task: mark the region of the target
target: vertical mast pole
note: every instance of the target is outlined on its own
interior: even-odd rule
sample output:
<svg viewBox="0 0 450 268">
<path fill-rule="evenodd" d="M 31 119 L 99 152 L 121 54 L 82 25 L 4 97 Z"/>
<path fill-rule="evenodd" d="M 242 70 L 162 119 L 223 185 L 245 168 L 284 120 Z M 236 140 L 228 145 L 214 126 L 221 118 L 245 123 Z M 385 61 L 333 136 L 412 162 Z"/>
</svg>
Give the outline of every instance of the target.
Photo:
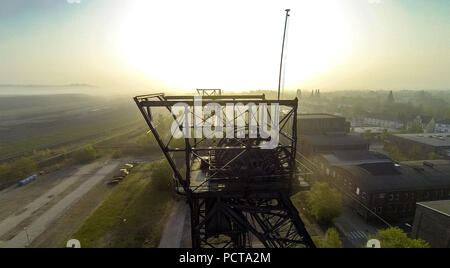
<svg viewBox="0 0 450 268">
<path fill-rule="evenodd" d="M 285 41 L 287 25 L 290 9 L 286 9 L 286 16 L 284 30 L 283 38 L 281 55 L 280 68 L 279 76 L 278 93 L 278 100 L 280 100 L 281 81 L 282 75 L 283 59 L 284 55 Z"/>
</svg>

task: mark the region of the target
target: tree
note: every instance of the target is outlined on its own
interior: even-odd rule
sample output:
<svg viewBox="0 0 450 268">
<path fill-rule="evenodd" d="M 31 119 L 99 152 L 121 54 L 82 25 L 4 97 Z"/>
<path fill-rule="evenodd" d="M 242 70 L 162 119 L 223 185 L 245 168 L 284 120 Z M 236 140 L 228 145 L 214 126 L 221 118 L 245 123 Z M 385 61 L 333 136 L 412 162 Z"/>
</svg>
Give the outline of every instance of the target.
<svg viewBox="0 0 450 268">
<path fill-rule="evenodd" d="M 93 146 L 91 146 L 89 145 L 75 152 L 73 156 L 76 162 L 76 163 L 83 164 L 89 163 L 93 161 L 97 158 L 97 153 Z"/>
<path fill-rule="evenodd" d="M 406 233 L 404 233 L 400 228 L 394 227 L 396 228 L 390 228 L 383 230 L 379 230 L 375 236 L 368 239 L 375 239 L 379 240 L 382 248 L 429 248 L 429 244 L 425 241 L 421 239 L 412 239 L 408 237 Z"/>
<path fill-rule="evenodd" d="M 385 145 L 384 150 L 388 153 L 389 157 L 397 161 L 403 161 L 408 160 L 408 157 L 405 156 L 402 152 L 402 151 L 397 145 L 393 144 L 388 144 L 390 145 Z"/>
<path fill-rule="evenodd" d="M 366 130 L 364 134 L 363 135 L 364 139 L 365 139 L 370 143 L 372 143 L 374 139 L 374 137 L 371 131 L 372 130 Z"/>
<path fill-rule="evenodd" d="M 389 95 L 387 100 L 388 104 L 394 104 L 395 102 L 394 96 L 393 95 L 393 91 L 390 91 Z"/>
<path fill-rule="evenodd" d="M 160 191 L 169 191 L 173 190 L 173 172 L 170 166 L 166 160 L 161 160 L 156 162 L 152 165 L 152 169 L 151 180 L 150 184 L 153 190 Z"/>
<path fill-rule="evenodd" d="M 37 170 L 37 166 L 35 162 L 29 158 L 25 157 L 24 157 L 14 162 L 12 166 L 12 170 L 14 175 L 18 178 L 24 178 L 31 175 Z"/>
<path fill-rule="evenodd" d="M 315 217 L 318 222 L 324 224 L 331 224 L 332 220 L 340 215 L 342 211 L 342 198 L 340 193 L 336 189 L 332 188 L 329 184 L 325 183 L 316 183 L 312 188 L 308 196 L 308 200 L 309 206 L 311 210 L 311 215 Z"/>
<path fill-rule="evenodd" d="M 28 157 L 23 157 L 15 161 L 9 163 L 5 163 L 0 165 L 0 189 L 7 187 L 12 184 L 31 175 L 38 170 L 35 161 Z"/>
<path fill-rule="evenodd" d="M 423 128 L 418 122 L 414 121 L 413 121 L 410 126 L 411 127 L 407 128 L 406 132 L 409 133 L 422 133 L 424 132 Z"/>
<path fill-rule="evenodd" d="M 389 129 L 384 129 L 380 136 L 380 137 L 382 141 L 382 142 L 387 143 L 389 140 L 391 136 L 391 133 L 387 130 Z"/>
<path fill-rule="evenodd" d="M 342 248 L 342 243 L 340 239 L 339 235 L 336 229 L 334 228 L 329 228 L 326 233 L 324 237 L 322 239 L 318 237 L 314 239 L 313 240 L 317 248 Z"/>
<path fill-rule="evenodd" d="M 414 145 L 408 150 L 407 155 L 408 159 L 411 160 L 425 160 L 429 157 L 428 156 L 420 146 Z"/>
</svg>

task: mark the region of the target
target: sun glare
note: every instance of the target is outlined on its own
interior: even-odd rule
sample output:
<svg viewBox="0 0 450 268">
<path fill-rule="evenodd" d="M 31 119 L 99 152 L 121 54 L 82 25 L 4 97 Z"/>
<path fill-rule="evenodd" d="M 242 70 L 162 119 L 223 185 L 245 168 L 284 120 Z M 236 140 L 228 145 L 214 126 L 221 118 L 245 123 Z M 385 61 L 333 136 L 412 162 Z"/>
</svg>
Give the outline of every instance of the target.
<svg viewBox="0 0 450 268">
<path fill-rule="evenodd" d="M 232 90 L 267 89 L 276 89 L 284 16 L 284 8 L 288 7 L 292 9 L 288 31 L 286 54 L 286 79 L 285 84 L 287 89 L 301 87 L 302 83 L 336 65 L 347 56 L 351 47 L 350 29 L 346 20 L 345 8 L 337 1 L 287 1 L 260 6 L 257 1 L 244 3 L 231 1 L 222 5 L 212 4 L 207 1 L 198 2 L 178 1 L 159 2 L 147 1 L 134 1 L 124 12 L 124 16 L 120 31 L 120 49 L 123 60 L 139 73 L 153 81 L 159 81 L 171 88 L 185 89 L 200 88 L 220 88 Z"/>
</svg>

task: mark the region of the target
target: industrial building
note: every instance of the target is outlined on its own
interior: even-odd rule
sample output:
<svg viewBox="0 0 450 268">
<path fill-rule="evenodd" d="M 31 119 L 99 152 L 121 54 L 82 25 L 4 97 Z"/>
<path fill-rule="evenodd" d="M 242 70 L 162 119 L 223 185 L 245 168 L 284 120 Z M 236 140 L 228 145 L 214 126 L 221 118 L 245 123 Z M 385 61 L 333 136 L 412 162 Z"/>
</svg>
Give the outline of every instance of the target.
<svg viewBox="0 0 450 268">
<path fill-rule="evenodd" d="M 346 203 L 353 208 L 366 220 L 374 220 L 375 214 L 393 222 L 411 222 L 414 216 L 416 202 L 446 199 L 450 199 L 450 163 L 444 160 L 437 161 L 396 163 L 385 155 L 370 151 L 367 141 L 360 137 L 348 134 L 348 125 L 342 117 L 323 114 L 313 114 L 311 115 L 299 115 L 298 120 L 299 128 L 299 150 L 302 155 L 302 161 L 314 171 L 313 180 L 327 181 L 345 193 Z"/>
<path fill-rule="evenodd" d="M 450 248 L 450 200 L 440 201 L 422 202 L 417 204 L 413 228 L 411 235 L 414 238 L 419 238 L 428 242 L 432 248 Z"/>
<path fill-rule="evenodd" d="M 374 215 L 367 210 L 369 209 L 385 219 L 394 222 L 410 222 L 414 216 L 416 202 L 436 200 L 450 199 L 450 165 L 445 161 L 395 163 L 384 155 L 369 151 L 338 151 L 336 152 L 316 155 L 313 161 L 318 165 L 317 178 L 326 181 L 347 193 L 347 204 L 353 208 L 366 220 L 374 220 Z"/>
<path fill-rule="evenodd" d="M 328 114 L 298 114 L 298 132 L 302 135 L 312 135 L 334 133 L 348 133 L 350 130 L 350 123 L 346 121 L 344 117 Z"/>
<path fill-rule="evenodd" d="M 425 134 L 395 134 L 391 136 L 389 142 L 399 147 L 403 151 L 407 151 L 413 148 L 417 148 L 425 153 L 435 153 L 441 156 L 450 158 L 450 133 L 429 133 Z"/>
<path fill-rule="evenodd" d="M 364 139 L 362 137 L 348 134 L 350 130 L 350 123 L 343 117 L 327 114 L 298 114 L 298 128 L 299 138 L 298 142 L 299 150 L 302 154 L 307 156 L 323 152 L 328 152 L 338 150 L 369 150 L 369 143 Z"/>
</svg>

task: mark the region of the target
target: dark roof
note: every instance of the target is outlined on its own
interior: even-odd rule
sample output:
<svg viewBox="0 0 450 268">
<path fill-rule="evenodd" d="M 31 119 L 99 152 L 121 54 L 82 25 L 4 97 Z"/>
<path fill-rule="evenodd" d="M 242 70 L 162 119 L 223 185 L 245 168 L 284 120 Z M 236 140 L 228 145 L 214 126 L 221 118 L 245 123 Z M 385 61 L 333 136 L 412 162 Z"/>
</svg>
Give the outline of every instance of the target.
<svg viewBox="0 0 450 268">
<path fill-rule="evenodd" d="M 326 159 L 331 165 L 344 166 L 356 165 L 372 163 L 392 163 L 392 161 L 386 156 L 376 152 L 364 150 L 350 150 L 348 151 L 337 151 L 327 154 L 322 154 L 322 157 Z"/>
<path fill-rule="evenodd" d="M 450 217 L 450 200 L 443 200 L 439 201 L 436 201 L 422 202 L 416 204 L 418 205 L 445 215 L 449 217 Z"/>
<path fill-rule="evenodd" d="M 300 113 L 296 116 L 298 116 L 298 119 L 338 119 L 345 119 L 346 118 L 338 116 L 330 114 L 324 114 L 320 113 L 314 114 L 300 114 Z"/>
<path fill-rule="evenodd" d="M 305 141 L 305 142 L 314 146 L 338 146 L 359 145 L 368 145 L 368 142 L 363 138 L 359 136 L 356 136 L 344 134 L 338 134 L 334 135 L 302 135 L 299 137 Z"/>
<path fill-rule="evenodd" d="M 450 133 L 426 133 L 424 134 L 394 134 L 395 137 L 404 139 L 436 147 L 450 147 Z"/>
<path fill-rule="evenodd" d="M 382 191 L 400 191 L 407 190 L 430 189 L 435 189 L 450 188 L 450 174 L 430 174 L 426 168 L 421 171 L 406 165 L 394 165 L 390 168 L 395 168 L 398 174 L 385 174 L 381 175 L 373 174 L 359 166 L 342 166 L 341 168 L 353 174 L 363 187 L 369 191 L 373 191 L 377 192 Z"/>
<path fill-rule="evenodd" d="M 343 159 L 340 155 L 351 156 L 354 152 L 337 152 L 333 154 L 336 159 L 329 155 L 322 155 L 331 165 L 346 171 L 353 175 L 359 183 L 359 186 L 370 192 L 395 191 L 426 189 L 435 189 L 450 188 L 450 164 L 445 164 L 435 165 L 432 167 L 421 164 L 413 163 L 395 163 L 383 155 L 372 152 L 359 152 L 361 158 L 357 159 L 357 153 L 354 153 L 354 158 Z"/>
</svg>

